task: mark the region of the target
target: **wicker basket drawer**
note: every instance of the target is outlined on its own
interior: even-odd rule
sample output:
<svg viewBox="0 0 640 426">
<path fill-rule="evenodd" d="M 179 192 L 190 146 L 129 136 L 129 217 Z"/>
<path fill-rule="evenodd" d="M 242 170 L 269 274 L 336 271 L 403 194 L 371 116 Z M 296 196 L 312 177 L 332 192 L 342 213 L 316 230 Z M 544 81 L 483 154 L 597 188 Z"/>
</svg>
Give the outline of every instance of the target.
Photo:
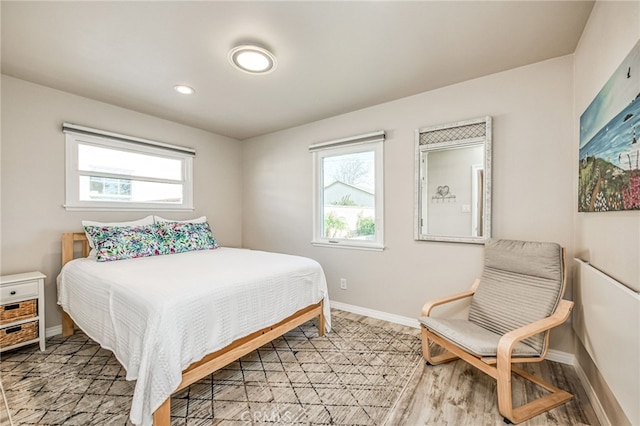
<svg viewBox="0 0 640 426">
<path fill-rule="evenodd" d="M 10 326 L 0 329 L 0 348 L 7 347 L 38 338 L 39 334 L 38 325 L 38 321 L 34 321 L 32 322 L 25 323 L 18 325 Z"/>
<path fill-rule="evenodd" d="M 30 300 L 14 303 L 5 304 L 0 306 L 0 325 L 6 324 L 12 322 L 20 321 L 25 319 L 32 318 L 37 316 L 37 301 L 35 298 Z"/>
</svg>

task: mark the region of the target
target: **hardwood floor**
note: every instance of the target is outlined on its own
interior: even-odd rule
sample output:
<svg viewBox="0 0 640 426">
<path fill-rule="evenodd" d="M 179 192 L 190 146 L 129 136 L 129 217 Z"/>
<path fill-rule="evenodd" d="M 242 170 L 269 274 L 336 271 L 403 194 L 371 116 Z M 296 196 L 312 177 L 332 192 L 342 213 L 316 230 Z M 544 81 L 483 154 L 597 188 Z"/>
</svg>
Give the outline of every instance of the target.
<svg viewBox="0 0 640 426">
<path fill-rule="evenodd" d="M 386 425 L 504 425 L 503 418 L 499 413 L 497 404 L 496 381 L 463 361 L 459 360 L 450 363 L 433 366 L 422 365 L 411 380 Z M 557 425 L 591 425 L 595 426 L 600 424 L 573 366 L 546 360 L 540 363 L 520 365 L 527 371 L 539 376 L 574 395 L 572 400 L 554 409 L 519 424 L 526 426 Z M 514 403 L 518 405 L 542 395 L 544 391 L 514 375 L 513 382 L 514 389 L 513 394 Z"/>
<path fill-rule="evenodd" d="M 496 384 L 493 379 L 461 360 L 436 366 L 427 366 L 423 363 L 416 364 L 405 377 L 409 378 L 395 405 L 389 412 L 384 421 L 366 422 L 360 424 L 396 426 L 441 425 L 461 426 L 470 425 L 504 425 L 502 416 L 498 413 Z M 521 424 L 526 426 L 553 425 L 600 425 L 573 366 L 548 361 L 523 366 L 526 371 L 540 376 L 559 387 L 575 395 L 571 401 Z M 418 357 L 420 330 L 334 309 L 332 315 L 336 321 L 343 318 L 364 323 L 385 330 L 386 335 L 397 336 L 394 340 L 401 341 L 400 336 L 417 339 L 414 355 Z M 542 391 L 514 376 L 514 403 L 519 404 L 536 396 Z M 40 420 L 32 421 L 28 418 L 18 416 L 14 421 L 14 425 L 27 424 L 66 424 L 47 421 L 45 417 Z M 46 354 L 41 354 L 33 347 L 34 357 L 57 357 L 54 361 L 61 362 L 56 353 L 53 337 Z M 0 425 L 9 425 L 5 405 L 0 400 Z M 175 406 L 178 412 L 181 400 L 179 394 Z M 11 387 L 10 380 L 4 383 L 6 389 Z M 130 397 L 123 399 L 126 408 Z M 84 424 L 101 424 L 96 421 Z M 102 395 L 92 395 L 100 400 Z M 312 421 L 305 424 L 319 424 Z M 97 374 L 96 381 L 102 378 Z M 34 367 L 44 368 L 39 364 Z"/>
<path fill-rule="evenodd" d="M 423 362 L 407 384 L 403 393 L 384 425 L 390 426 L 449 425 L 453 426 L 470 425 L 505 425 L 498 409 L 497 402 L 496 381 L 463 361 L 459 360 L 436 366 L 427 366 Z M 573 366 L 546 360 L 539 363 L 518 364 L 526 371 L 539 376 L 574 395 L 572 400 L 556 408 L 520 424 L 525 426 L 572 425 L 584 425 L 599 426 L 600 423 Z M 541 395 L 546 392 L 514 375 L 513 384 L 513 399 L 516 406 Z M 373 325 L 396 327 L 398 331 L 414 333 L 420 339 L 420 330 L 342 311 L 341 316 Z"/>
</svg>

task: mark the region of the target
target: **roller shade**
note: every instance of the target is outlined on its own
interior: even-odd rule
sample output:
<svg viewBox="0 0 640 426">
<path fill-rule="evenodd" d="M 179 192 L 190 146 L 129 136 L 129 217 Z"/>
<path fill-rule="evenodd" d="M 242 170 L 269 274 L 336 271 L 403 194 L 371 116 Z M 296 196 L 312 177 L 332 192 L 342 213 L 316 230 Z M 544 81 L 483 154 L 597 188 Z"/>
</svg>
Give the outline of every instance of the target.
<svg viewBox="0 0 640 426">
<path fill-rule="evenodd" d="M 192 148 L 169 144 L 161 142 L 111 132 L 68 123 L 63 123 L 62 128 L 63 132 L 103 137 L 134 143 L 142 145 L 155 147 L 178 152 L 190 155 L 195 157 L 196 150 Z"/>
</svg>

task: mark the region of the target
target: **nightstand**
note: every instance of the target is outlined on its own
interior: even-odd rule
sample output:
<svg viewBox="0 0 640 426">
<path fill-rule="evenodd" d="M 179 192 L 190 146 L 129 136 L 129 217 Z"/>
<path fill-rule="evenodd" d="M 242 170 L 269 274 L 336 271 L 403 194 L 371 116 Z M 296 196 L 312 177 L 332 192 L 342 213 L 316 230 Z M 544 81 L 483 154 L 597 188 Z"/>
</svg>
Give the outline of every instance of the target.
<svg viewBox="0 0 640 426">
<path fill-rule="evenodd" d="M 39 272 L 31 272 L 19 274 L 0 276 L 0 352 L 33 343 L 39 343 L 41 352 L 45 350 L 45 327 L 44 283 L 45 275 Z"/>
</svg>

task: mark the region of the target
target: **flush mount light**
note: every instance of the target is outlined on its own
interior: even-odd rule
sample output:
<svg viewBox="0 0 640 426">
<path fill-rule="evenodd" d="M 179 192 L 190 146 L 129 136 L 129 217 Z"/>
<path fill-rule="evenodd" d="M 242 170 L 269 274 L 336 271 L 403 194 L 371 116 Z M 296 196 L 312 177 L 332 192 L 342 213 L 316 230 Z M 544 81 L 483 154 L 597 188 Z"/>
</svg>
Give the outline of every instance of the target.
<svg viewBox="0 0 640 426">
<path fill-rule="evenodd" d="M 276 69 L 277 63 L 275 56 L 267 50 L 261 47 L 253 45 L 241 45 L 233 48 L 229 53 L 229 59 L 232 64 L 233 65 L 240 70 L 252 74 L 266 74 Z"/>
<path fill-rule="evenodd" d="M 175 85 L 174 88 L 174 90 L 182 94 L 189 95 L 190 95 L 196 92 L 195 91 L 192 87 L 184 85 Z"/>
</svg>

